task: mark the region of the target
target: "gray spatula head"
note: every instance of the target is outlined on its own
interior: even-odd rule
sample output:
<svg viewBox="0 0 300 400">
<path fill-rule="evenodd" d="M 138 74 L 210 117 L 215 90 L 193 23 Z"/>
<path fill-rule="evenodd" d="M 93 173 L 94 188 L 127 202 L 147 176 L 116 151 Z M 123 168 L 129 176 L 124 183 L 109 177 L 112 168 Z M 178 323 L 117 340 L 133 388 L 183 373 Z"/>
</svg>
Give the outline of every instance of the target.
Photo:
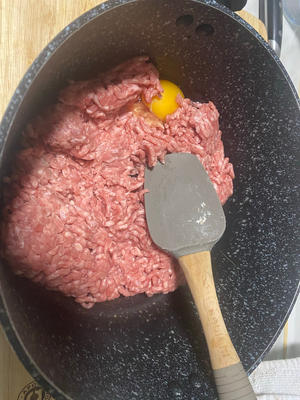
<svg viewBox="0 0 300 400">
<path fill-rule="evenodd" d="M 155 168 L 145 170 L 145 189 L 150 190 L 145 195 L 145 201 L 146 217 L 150 234 L 154 242 L 161 248 L 177 257 L 202 251 L 210 250 L 223 234 L 226 224 L 223 209 L 216 192 L 202 164 L 196 156 L 188 153 L 175 153 L 165 156 L 165 164 L 157 163 Z"/>
</svg>

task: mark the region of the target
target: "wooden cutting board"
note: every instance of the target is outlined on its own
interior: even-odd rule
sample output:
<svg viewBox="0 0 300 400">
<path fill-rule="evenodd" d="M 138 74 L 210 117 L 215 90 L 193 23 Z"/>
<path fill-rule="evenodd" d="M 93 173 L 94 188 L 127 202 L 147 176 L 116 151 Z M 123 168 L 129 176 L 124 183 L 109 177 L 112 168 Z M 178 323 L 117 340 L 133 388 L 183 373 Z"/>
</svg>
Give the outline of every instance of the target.
<svg viewBox="0 0 300 400">
<path fill-rule="evenodd" d="M 0 116 L 2 116 L 13 93 L 20 80 L 30 65 L 39 53 L 56 34 L 74 19 L 91 8 L 103 2 L 104 0 L 15 0 L 0 0 L 0 79 L 2 92 L 0 98 Z M 0 400 L 38 400 L 50 398 L 38 387 L 20 362 L 8 343 L 0 326 Z M 262 22 L 247 12 L 242 11 L 238 14 L 246 20 L 265 38 L 267 37 L 266 30 Z"/>
</svg>

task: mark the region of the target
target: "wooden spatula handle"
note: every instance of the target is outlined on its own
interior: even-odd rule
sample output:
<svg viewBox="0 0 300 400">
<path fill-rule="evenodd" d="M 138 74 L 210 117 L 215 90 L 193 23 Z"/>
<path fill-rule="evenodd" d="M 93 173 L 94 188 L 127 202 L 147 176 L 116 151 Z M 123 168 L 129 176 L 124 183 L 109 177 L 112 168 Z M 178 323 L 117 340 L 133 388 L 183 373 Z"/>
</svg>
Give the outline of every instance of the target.
<svg viewBox="0 0 300 400">
<path fill-rule="evenodd" d="M 183 270 L 198 310 L 209 350 L 210 358 L 215 377 L 219 398 L 223 400 L 229 400 L 242 398 L 245 400 L 256 399 L 255 395 L 228 333 L 219 305 L 212 272 L 210 252 L 207 251 L 179 257 L 179 262 Z"/>
</svg>

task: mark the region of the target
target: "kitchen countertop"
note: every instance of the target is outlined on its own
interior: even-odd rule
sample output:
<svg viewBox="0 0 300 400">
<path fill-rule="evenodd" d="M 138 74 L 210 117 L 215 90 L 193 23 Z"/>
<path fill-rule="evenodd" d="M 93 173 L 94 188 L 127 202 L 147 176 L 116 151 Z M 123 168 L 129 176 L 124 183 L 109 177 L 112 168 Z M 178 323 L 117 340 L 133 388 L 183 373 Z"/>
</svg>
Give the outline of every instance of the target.
<svg viewBox="0 0 300 400">
<path fill-rule="evenodd" d="M 0 80 L 2 84 L 2 95 L 0 99 L 0 116 L 4 113 L 7 104 L 21 78 L 34 59 L 43 48 L 61 29 L 78 16 L 87 10 L 102 2 L 101 0 L 77 0 L 73 2 L 66 0 L 41 0 L 37 3 L 33 0 L 2 0 L 0 11 L 1 15 L 0 34 L 0 51 L 1 57 Z M 36 393 L 36 400 L 42 398 L 42 391 L 34 386 L 33 379 L 24 368 L 8 344 L 0 327 L 0 400 L 25 400 L 28 393 Z M 269 354 L 267 358 L 280 358 L 300 355 L 300 343 L 296 336 L 296 329 L 300 330 L 300 319 L 295 316 L 300 314 L 300 303 L 299 299 L 290 317 L 288 327 L 286 327 Z M 283 31 L 282 60 L 296 87 L 299 88 L 300 78 L 299 62 L 300 58 L 300 47 L 299 42 L 300 30 L 291 28 L 284 20 Z M 258 12 L 258 0 L 250 0 L 247 5 L 246 10 L 257 16 Z M 49 399 L 46 394 L 44 394 L 45 399 Z M 21 390 L 26 387 L 23 394 Z"/>
</svg>

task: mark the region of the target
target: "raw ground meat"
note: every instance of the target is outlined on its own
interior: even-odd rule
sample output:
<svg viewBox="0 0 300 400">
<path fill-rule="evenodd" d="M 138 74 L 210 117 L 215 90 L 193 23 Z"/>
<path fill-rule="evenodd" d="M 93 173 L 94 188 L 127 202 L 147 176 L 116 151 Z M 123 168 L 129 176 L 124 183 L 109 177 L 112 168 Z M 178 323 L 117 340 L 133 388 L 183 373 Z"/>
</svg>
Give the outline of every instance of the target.
<svg viewBox="0 0 300 400">
<path fill-rule="evenodd" d="M 94 80 L 71 83 L 60 95 L 57 103 L 47 109 L 29 125 L 24 133 L 24 148 L 18 153 L 14 169 L 10 176 L 4 179 L 4 200 L 2 230 L 2 253 L 16 274 L 23 275 L 51 289 L 60 291 L 88 308 L 97 302 L 143 293 L 150 295 L 161 292 L 165 293 L 175 290 L 183 278 L 177 263 L 153 244 L 147 229 L 143 200 L 144 169 L 146 165 L 153 166 L 158 160 L 163 161 L 166 154 L 172 152 L 188 152 L 196 154 L 204 165 L 223 204 L 232 193 L 233 167 L 225 157 L 218 122 L 219 115 L 213 103 L 202 104 L 178 97 L 179 107 L 175 113 L 168 116 L 164 124 L 153 115 L 140 101 L 142 95 L 148 101 L 162 91 L 156 70 L 146 57 L 139 57 L 126 62 Z"/>
</svg>

